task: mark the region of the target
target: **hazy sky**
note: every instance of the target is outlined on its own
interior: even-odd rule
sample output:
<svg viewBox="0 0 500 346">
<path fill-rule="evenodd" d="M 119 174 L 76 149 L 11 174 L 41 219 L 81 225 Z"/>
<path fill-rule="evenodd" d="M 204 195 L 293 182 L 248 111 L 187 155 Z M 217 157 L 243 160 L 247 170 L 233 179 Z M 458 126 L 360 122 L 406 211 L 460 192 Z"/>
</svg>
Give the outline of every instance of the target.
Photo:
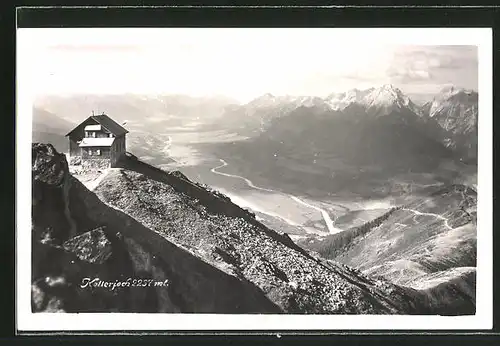
<svg viewBox="0 0 500 346">
<path fill-rule="evenodd" d="M 41 93 L 171 93 L 198 95 L 221 94 L 245 101 L 265 93 L 321 96 L 353 88 L 361 89 L 388 83 L 392 83 L 410 95 L 435 93 L 444 86 L 452 84 L 477 90 L 478 78 L 477 48 L 469 44 L 467 40 L 451 39 L 443 34 L 442 40 L 422 31 L 406 34 L 403 29 L 396 29 L 382 34 L 373 29 L 209 29 L 30 29 L 29 40 L 29 54 L 33 87 Z M 20 40 L 28 36 L 19 35 Z M 432 45 L 424 45 L 428 40 Z"/>
</svg>

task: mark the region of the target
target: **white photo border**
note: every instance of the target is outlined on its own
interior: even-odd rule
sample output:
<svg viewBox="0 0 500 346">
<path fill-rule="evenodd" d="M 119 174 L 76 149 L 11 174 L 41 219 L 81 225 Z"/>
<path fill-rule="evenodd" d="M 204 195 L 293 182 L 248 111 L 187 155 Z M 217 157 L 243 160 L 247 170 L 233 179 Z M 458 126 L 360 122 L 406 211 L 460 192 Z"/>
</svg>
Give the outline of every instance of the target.
<svg viewBox="0 0 500 346">
<path fill-rule="evenodd" d="M 16 74 L 16 168 L 16 323 L 18 331 L 106 331 L 110 330 L 133 331 L 181 331 L 186 330 L 199 331 L 222 330 L 231 331 L 251 330 L 274 331 L 293 330 L 297 331 L 318 330 L 332 331 L 339 330 L 485 330 L 493 328 L 493 202 L 493 176 L 492 157 L 493 113 L 492 30 L 488 28 L 352 28 L 242 29 L 218 29 L 192 28 L 187 30 L 198 30 L 201 36 L 208 30 L 329 30 L 337 37 L 344 37 L 347 44 L 361 40 L 386 44 L 417 45 L 473 45 L 478 47 L 479 136 L 478 171 L 478 194 L 476 314 L 471 316 L 412 316 L 390 315 L 235 315 L 230 314 L 90 313 L 31 313 L 31 155 L 33 88 L 31 83 L 36 65 L 36 38 L 40 35 L 49 35 L 65 31 L 69 34 L 83 30 L 89 33 L 114 30 L 128 31 L 180 30 L 180 28 L 122 28 L 82 29 L 68 28 L 17 29 Z"/>
</svg>

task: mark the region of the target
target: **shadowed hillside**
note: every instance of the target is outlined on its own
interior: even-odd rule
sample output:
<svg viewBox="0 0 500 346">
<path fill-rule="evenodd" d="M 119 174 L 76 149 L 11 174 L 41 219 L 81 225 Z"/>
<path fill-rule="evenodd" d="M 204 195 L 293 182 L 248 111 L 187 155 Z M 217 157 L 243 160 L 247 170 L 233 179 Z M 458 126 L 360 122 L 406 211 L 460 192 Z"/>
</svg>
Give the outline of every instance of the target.
<svg viewBox="0 0 500 346">
<path fill-rule="evenodd" d="M 51 143 L 59 152 L 67 152 L 69 148 L 68 140 L 65 136 L 76 124 L 63 119 L 52 113 L 37 107 L 33 107 L 32 140 L 34 143 L 41 142 Z"/>
<path fill-rule="evenodd" d="M 448 301 L 460 311 L 472 311 L 475 303 L 475 270 L 477 254 L 476 210 L 477 196 L 474 190 L 462 185 L 453 185 L 439 189 L 426 198 L 420 198 L 406 205 L 391 209 L 383 215 L 358 227 L 352 228 L 338 234 L 328 236 L 321 240 L 308 238 L 299 241 L 299 245 L 316 252 L 326 258 L 354 267 L 371 276 L 381 276 L 397 284 L 428 291 L 431 297 L 438 296 Z"/>
<path fill-rule="evenodd" d="M 56 152 L 51 145 L 33 144 L 33 271 L 32 302 L 34 311 L 72 311 L 201 312 L 237 313 L 265 312 L 357 314 L 362 313 L 388 314 L 435 313 L 423 292 L 394 285 L 384 280 L 370 278 L 347 266 L 312 257 L 296 248 L 288 238 L 267 228 L 255 220 L 251 214 L 231 203 L 227 197 L 209 191 L 174 172 L 168 173 L 129 158 L 123 164 L 124 168 L 110 169 L 95 189 L 95 195 L 69 174 L 65 156 Z M 111 281 L 134 276 L 168 282 L 168 288 L 123 287 L 115 291 L 80 288 L 79 283 L 83 277 L 96 277 Z"/>
</svg>

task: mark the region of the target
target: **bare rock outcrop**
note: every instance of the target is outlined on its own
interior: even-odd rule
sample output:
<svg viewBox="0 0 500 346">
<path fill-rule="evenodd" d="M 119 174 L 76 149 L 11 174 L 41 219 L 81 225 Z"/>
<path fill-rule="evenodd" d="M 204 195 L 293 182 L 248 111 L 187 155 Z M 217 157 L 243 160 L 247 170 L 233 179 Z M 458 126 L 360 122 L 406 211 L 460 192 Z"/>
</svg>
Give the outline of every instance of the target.
<svg viewBox="0 0 500 346">
<path fill-rule="evenodd" d="M 33 201 L 32 238 L 33 259 L 32 266 L 32 308 L 34 312 L 184 312 L 254 313 L 280 312 L 279 308 L 251 283 L 221 271 L 165 239 L 124 213 L 105 204 L 69 174 L 64 155 L 58 154 L 51 145 L 34 144 L 33 149 Z M 138 281 L 165 283 L 161 286 L 141 286 Z M 68 231 L 70 224 L 75 224 L 74 234 Z"/>
<path fill-rule="evenodd" d="M 70 174 L 65 156 L 57 153 L 51 145 L 33 144 L 33 218 L 32 311 L 73 312 L 164 312 L 205 313 L 388 314 L 422 314 L 431 313 L 416 290 L 400 287 L 382 280 L 374 280 L 347 266 L 314 257 L 291 242 L 289 238 L 265 227 L 244 209 L 190 181 L 183 175 L 169 173 L 135 160 L 128 166 L 109 172 L 92 192 Z M 143 285 L 150 282 L 164 285 Z"/>
</svg>

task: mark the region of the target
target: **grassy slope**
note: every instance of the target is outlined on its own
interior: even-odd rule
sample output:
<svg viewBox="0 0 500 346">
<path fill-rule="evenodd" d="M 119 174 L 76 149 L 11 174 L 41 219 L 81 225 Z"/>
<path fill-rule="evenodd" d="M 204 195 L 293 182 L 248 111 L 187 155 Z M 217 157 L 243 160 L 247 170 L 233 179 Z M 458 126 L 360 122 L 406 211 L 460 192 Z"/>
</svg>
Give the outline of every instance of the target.
<svg viewBox="0 0 500 346">
<path fill-rule="evenodd" d="M 441 189 L 429 198 L 412 202 L 399 209 L 394 209 L 380 217 L 359 227 L 353 228 L 345 232 L 327 237 L 327 239 L 311 243 L 304 241 L 303 246 L 318 252 L 324 257 L 334 259 L 367 271 L 373 274 L 387 274 L 391 272 L 389 263 L 404 259 L 415 262 L 416 267 L 424 267 L 427 272 L 446 269 L 457 266 L 475 266 L 475 250 L 476 228 L 474 218 L 475 210 L 475 192 L 459 185 Z M 442 219 L 431 215 L 419 215 L 416 213 L 434 213 L 442 215 Z"/>
<path fill-rule="evenodd" d="M 374 281 L 341 265 L 324 266 L 315 259 L 292 248 L 292 242 L 288 242 L 278 234 L 255 221 L 251 215 L 231 216 L 239 208 L 226 201 L 222 204 L 223 208 L 215 211 L 214 203 L 205 204 L 205 190 L 198 190 L 195 185 L 180 177 L 158 172 L 153 168 L 147 168 L 141 163 L 145 175 L 129 170 L 111 172 L 100 184 L 95 191 L 102 200 L 111 205 L 122 210 L 163 237 L 188 249 L 198 256 L 222 270 L 230 272 L 243 279 L 252 282 L 264 292 L 266 296 L 287 312 L 332 313 L 396 313 L 400 311 L 414 311 L 413 291 L 398 290 L 392 285 Z M 182 188 L 186 183 L 195 186 L 190 189 Z M 386 290 L 378 286 L 388 285 Z M 185 192 L 180 193 L 179 188 Z"/>
<path fill-rule="evenodd" d="M 469 293 L 475 291 L 475 281 L 471 279 L 471 273 L 463 274 L 460 268 L 475 268 L 477 255 L 475 214 L 477 196 L 473 190 L 461 185 L 451 185 L 436 191 L 428 198 L 422 198 L 406 205 L 401 209 L 394 209 L 373 221 L 339 234 L 330 236 L 323 240 L 304 239 L 299 241 L 299 245 L 317 252 L 323 257 L 333 259 L 359 269 L 370 276 L 381 276 L 395 283 L 426 290 L 429 299 L 435 302 L 438 296 L 450 302 L 455 298 L 461 307 L 456 309 L 471 311 L 475 305 L 475 294 Z M 437 213 L 441 218 L 430 215 L 418 215 L 418 213 Z M 439 278 L 437 285 L 435 277 Z"/>
</svg>

